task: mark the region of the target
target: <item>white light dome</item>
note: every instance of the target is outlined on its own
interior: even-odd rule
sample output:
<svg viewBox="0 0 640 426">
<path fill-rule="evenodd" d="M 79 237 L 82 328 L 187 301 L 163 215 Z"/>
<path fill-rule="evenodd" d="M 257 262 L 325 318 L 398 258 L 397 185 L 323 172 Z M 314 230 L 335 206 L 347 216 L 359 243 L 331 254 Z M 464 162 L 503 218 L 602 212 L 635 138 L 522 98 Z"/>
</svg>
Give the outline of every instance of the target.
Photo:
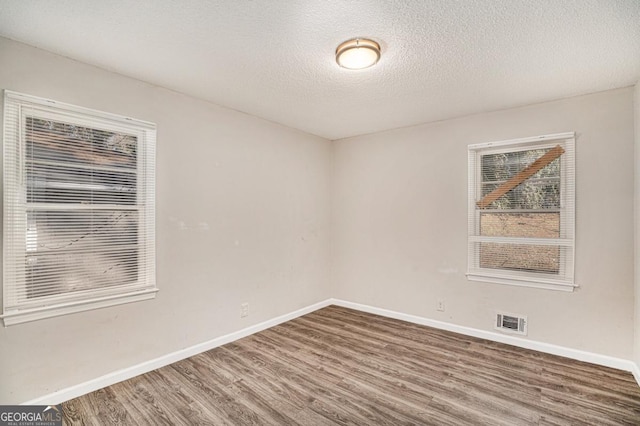
<svg viewBox="0 0 640 426">
<path fill-rule="evenodd" d="M 342 67 L 355 70 L 367 68 L 377 63 L 380 58 L 380 48 L 379 44 L 371 40 L 365 39 L 352 39 L 340 44 L 336 50 L 336 62 Z"/>
</svg>

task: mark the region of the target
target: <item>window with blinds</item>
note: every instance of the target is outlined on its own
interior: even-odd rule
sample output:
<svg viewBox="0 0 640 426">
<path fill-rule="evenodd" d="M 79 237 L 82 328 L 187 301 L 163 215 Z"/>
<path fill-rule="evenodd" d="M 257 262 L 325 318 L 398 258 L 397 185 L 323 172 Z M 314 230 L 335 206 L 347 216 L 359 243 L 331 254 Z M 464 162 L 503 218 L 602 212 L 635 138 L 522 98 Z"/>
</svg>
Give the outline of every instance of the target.
<svg viewBox="0 0 640 426">
<path fill-rule="evenodd" d="M 575 133 L 565 133 L 516 140 L 469 145 L 469 164 L 468 279 L 526 286 L 572 291 L 574 286 L 575 156 Z"/>
<path fill-rule="evenodd" d="M 155 296 L 155 128 L 154 124 L 12 92 L 4 91 L 4 252 L 2 316 L 5 325 L 151 298 Z"/>
</svg>

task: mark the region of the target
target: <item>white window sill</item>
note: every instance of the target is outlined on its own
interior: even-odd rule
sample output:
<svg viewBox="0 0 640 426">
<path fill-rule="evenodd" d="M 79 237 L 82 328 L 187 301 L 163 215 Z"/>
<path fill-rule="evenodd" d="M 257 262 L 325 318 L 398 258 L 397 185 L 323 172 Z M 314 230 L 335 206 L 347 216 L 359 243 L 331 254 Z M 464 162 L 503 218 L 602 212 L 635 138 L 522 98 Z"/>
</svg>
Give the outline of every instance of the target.
<svg viewBox="0 0 640 426">
<path fill-rule="evenodd" d="M 54 306 L 27 309 L 10 311 L 0 316 L 3 321 L 5 327 L 13 325 L 68 314 L 107 307 L 122 304 L 151 299 L 155 298 L 158 288 L 147 289 L 129 293 L 109 296 L 87 300 L 64 303 Z"/>
<path fill-rule="evenodd" d="M 548 279 L 538 279 L 527 277 L 504 276 L 496 274 L 486 273 L 470 272 L 466 274 L 468 280 L 486 282 L 499 284 L 552 290 L 569 292 L 573 292 L 577 286 L 572 283 L 564 281 Z"/>
</svg>

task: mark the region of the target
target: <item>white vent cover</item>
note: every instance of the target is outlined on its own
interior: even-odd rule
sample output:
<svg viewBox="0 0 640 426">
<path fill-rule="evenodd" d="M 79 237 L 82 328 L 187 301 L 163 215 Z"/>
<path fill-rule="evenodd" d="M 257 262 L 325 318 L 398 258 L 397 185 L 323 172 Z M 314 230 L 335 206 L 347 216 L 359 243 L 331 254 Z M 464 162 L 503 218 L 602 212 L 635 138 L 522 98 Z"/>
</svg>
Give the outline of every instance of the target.
<svg viewBox="0 0 640 426">
<path fill-rule="evenodd" d="M 527 335 L 527 317 L 525 316 L 505 313 L 503 312 L 497 312 L 496 317 L 495 328 L 501 331 L 514 334 Z"/>
</svg>

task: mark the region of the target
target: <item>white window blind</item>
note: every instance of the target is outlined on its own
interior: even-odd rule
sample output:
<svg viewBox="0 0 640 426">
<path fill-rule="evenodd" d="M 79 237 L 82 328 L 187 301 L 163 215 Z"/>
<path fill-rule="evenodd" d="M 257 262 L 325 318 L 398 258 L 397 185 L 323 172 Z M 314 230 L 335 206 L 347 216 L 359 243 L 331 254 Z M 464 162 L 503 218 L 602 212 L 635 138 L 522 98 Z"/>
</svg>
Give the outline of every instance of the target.
<svg viewBox="0 0 640 426">
<path fill-rule="evenodd" d="M 155 124 L 141 121 L 12 92 L 4 91 L 4 217 L 3 320 L 6 325 L 84 310 L 151 298 L 155 296 Z"/>
<path fill-rule="evenodd" d="M 469 145 L 469 156 L 468 279 L 570 291 L 574 289 L 575 176 L 575 133 L 564 133 L 516 140 Z"/>
</svg>

